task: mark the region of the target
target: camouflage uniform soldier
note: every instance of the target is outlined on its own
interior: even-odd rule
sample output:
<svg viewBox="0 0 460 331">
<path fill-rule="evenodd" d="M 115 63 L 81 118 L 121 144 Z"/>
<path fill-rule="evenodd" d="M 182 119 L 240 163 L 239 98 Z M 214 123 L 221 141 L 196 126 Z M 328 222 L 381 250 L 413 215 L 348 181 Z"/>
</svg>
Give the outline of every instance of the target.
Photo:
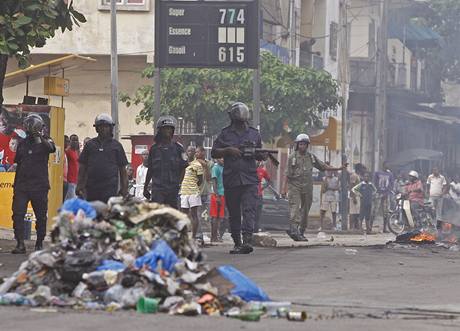
<svg viewBox="0 0 460 331">
<path fill-rule="evenodd" d="M 308 214 L 311 207 L 313 195 L 313 186 L 312 171 L 314 167 L 321 171 L 331 170 L 332 171 L 342 170 L 345 166 L 338 168 L 332 167 L 322 162 L 314 155 L 307 151 L 310 141 L 308 134 L 299 134 L 295 141 L 296 145 L 295 152 L 291 154 L 288 160 L 288 166 L 286 174 L 288 185 L 288 193 L 290 213 L 290 227 L 287 233 L 294 241 L 307 241 L 304 235 L 308 220 Z"/>
</svg>

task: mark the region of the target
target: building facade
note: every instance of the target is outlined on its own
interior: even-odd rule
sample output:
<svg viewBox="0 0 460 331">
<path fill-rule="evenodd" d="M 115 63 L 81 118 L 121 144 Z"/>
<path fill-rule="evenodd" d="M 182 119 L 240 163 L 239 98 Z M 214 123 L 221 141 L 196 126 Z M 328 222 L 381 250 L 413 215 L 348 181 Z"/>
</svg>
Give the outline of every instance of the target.
<svg viewBox="0 0 460 331">
<path fill-rule="evenodd" d="M 98 61 L 66 72 L 64 76 L 70 80 L 70 96 L 65 98 L 64 105 L 66 112 L 65 130 L 66 134 L 78 134 L 81 140 L 86 137 L 94 137 L 96 134 L 92 126 L 96 115 L 102 112 L 111 113 L 110 36 L 110 21 L 109 0 L 80 0 L 75 7 L 86 16 L 87 22 L 63 34 L 57 31 L 55 38 L 48 40 L 46 47 L 33 49 L 30 63 L 37 64 L 68 54 L 78 54 L 92 57 Z M 117 1 L 118 11 L 117 15 L 119 66 L 119 92 L 125 92 L 131 95 L 139 86 L 152 83 L 141 78 L 141 73 L 153 59 L 154 31 L 154 0 L 121 0 Z M 136 124 L 137 111 L 141 108 L 134 106 L 127 108 L 121 101 L 119 107 L 119 136 L 152 132 L 151 124 Z M 4 90 L 5 103 L 15 104 L 23 100 L 25 86 L 16 86 Z M 35 96 L 43 96 L 43 80 L 30 81 L 29 94 Z M 16 62 L 13 58 L 9 63 L 8 72 L 17 70 Z M 128 155 L 132 152 L 129 141 L 121 140 Z M 51 97 L 50 104 L 55 105 L 60 105 L 61 99 Z"/>
</svg>

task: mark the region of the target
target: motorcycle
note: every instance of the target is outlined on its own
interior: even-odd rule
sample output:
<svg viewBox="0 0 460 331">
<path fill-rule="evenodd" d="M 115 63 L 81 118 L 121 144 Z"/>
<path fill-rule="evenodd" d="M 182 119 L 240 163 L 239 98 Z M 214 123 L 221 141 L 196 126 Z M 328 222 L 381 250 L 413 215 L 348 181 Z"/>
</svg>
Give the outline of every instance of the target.
<svg viewBox="0 0 460 331">
<path fill-rule="evenodd" d="M 405 232 L 413 230 L 421 230 L 436 229 L 432 222 L 435 218 L 434 210 L 431 203 L 427 202 L 417 210 L 418 217 L 416 219 L 414 216 L 411 209 L 410 202 L 404 194 L 398 193 L 395 198 L 396 204 L 394 210 L 390 211 L 389 220 L 389 228 L 392 233 L 396 235 L 399 235 Z"/>
</svg>

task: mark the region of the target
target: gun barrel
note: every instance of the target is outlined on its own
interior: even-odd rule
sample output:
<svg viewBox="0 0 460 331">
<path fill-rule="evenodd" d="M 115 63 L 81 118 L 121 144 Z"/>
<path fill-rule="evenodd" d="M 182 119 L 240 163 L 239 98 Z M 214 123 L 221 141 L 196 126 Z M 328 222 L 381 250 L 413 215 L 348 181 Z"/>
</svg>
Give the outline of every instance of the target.
<svg viewBox="0 0 460 331">
<path fill-rule="evenodd" d="M 278 150 L 262 149 L 256 148 L 255 150 L 256 152 L 265 153 L 274 154 L 278 154 Z"/>
</svg>

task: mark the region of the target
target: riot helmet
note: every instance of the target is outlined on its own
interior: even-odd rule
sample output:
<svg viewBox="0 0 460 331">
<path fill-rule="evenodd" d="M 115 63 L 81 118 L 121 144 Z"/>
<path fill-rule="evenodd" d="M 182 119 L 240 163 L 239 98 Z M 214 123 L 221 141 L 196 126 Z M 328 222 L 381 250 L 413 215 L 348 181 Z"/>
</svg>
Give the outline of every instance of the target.
<svg viewBox="0 0 460 331">
<path fill-rule="evenodd" d="M 31 134 L 35 133 L 39 133 L 43 130 L 44 126 L 44 122 L 42 118 L 37 114 L 30 114 L 28 115 L 27 115 L 23 122 L 23 124 L 25 131 Z"/>
<path fill-rule="evenodd" d="M 112 118 L 109 114 L 105 113 L 100 113 L 102 114 L 97 115 L 95 119 L 94 124 L 93 126 L 96 127 L 102 125 L 111 125 L 112 127 L 116 125 L 115 124 Z"/>
<path fill-rule="evenodd" d="M 310 143 L 310 137 L 306 134 L 300 134 L 296 137 L 295 141 L 296 143 L 303 142 Z"/>
<path fill-rule="evenodd" d="M 174 129 L 175 129 L 177 125 L 177 121 L 176 120 L 173 116 L 167 115 L 163 116 L 161 116 L 158 120 L 156 125 L 157 129 L 159 129 L 163 127 L 171 127 Z"/>
<path fill-rule="evenodd" d="M 303 142 L 304 144 L 305 142 L 307 147 L 310 143 L 310 139 L 308 135 L 306 134 L 300 134 L 296 137 L 295 142 L 295 150 L 297 151 L 299 148 L 299 143 Z"/>
<path fill-rule="evenodd" d="M 229 111 L 228 111 L 231 121 L 248 122 L 250 119 L 250 113 L 249 109 L 247 105 L 241 102 L 237 102 L 233 104 L 232 105 Z"/>
</svg>

